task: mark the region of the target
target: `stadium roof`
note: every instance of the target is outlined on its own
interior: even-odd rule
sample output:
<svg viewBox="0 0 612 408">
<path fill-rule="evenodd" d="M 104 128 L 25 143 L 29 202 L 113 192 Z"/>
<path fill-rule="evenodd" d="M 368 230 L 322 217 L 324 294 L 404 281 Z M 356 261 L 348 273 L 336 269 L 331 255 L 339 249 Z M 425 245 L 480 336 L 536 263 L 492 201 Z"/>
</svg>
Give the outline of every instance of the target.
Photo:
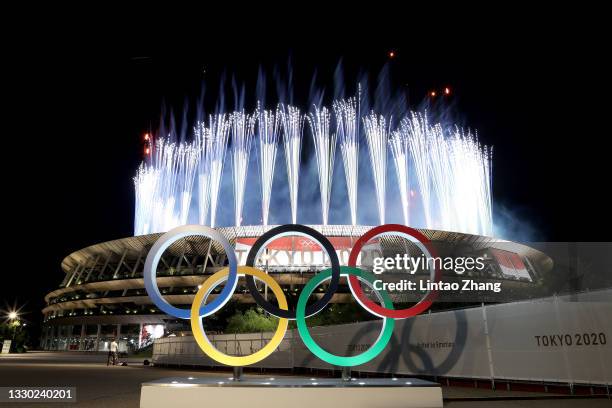
<svg viewBox="0 0 612 408">
<path fill-rule="evenodd" d="M 119 257 L 125 254 L 137 256 L 148 250 L 163 233 L 156 233 L 152 234 L 130 237 L 100 243 L 75 251 L 62 260 L 62 269 L 67 272 L 73 269 L 76 265 L 84 263 L 98 256 L 107 256 L 112 253 Z M 499 247 L 506 250 L 510 244 L 512 250 L 520 255 L 529 258 L 533 263 L 552 262 L 544 253 L 525 245 L 495 238 L 461 233 L 435 230 L 417 229 L 432 241 L 456 244 L 466 244 L 476 248 L 483 247 Z M 178 240 L 166 250 L 169 254 L 177 256 L 184 254 L 205 254 L 211 241 L 207 238 L 194 236 Z M 353 237 L 357 238 L 373 227 L 369 226 L 334 225 L 309 225 L 327 237 Z M 216 228 L 234 244 L 237 237 L 258 237 L 275 226 L 262 226 L 221 227 Z M 216 251 L 221 252 L 222 248 L 220 244 L 213 241 L 212 247 Z"/>
</svg>

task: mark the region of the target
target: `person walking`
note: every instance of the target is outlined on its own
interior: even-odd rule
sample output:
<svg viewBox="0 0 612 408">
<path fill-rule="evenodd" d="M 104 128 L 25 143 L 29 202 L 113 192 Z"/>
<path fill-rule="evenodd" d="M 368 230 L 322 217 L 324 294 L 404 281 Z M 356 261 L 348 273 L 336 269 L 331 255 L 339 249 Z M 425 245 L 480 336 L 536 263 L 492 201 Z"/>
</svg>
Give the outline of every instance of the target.
<svg viewBox="0 0 612 408">
<path fill-rule="evenodd" d="M 118 344 L 114 338 L 113 338 L 109 348 L 109 352 L 107 362 L 107 366 L 109 365 L 112 360 L 112 365 L 116 365 L 117 364 L 118 354 Z"/>
</svg>

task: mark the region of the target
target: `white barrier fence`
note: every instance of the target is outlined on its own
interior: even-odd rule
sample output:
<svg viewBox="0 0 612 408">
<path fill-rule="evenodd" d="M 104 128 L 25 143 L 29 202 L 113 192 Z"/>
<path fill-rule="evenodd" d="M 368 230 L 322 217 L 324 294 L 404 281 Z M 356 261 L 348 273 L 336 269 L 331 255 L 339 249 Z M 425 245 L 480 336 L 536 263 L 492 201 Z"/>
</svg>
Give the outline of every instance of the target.
<svg viewBox="0 0 612 408">
<path fill-rule="evenodd" d="M 495 379 L 594 384 L 612 384 L 612 289 L 542 299 L 426 314 L 410 319 L 397 321 L 392 339 L 383 353 L 369 363 L 354 368 L 354 371 L 486 379 Z M 378 336 L 381 322 L 370 322 L 311 328 L 312 337 L 329 352 L 340 355 L 356 354 L 369 347 Z M 153 364 L 208 366 L 220 365 L 203 354 L 192 337 L 169 337 L 156 340 L 153 350 Z M 276 352 L 255 366 L 270 368 L 309 368 L 330 369 L 335 368 L 318 359 L 304 346 L 296 330 L 290 330 Z M 249 354 L 260 349 L 272 333 L 258 334 L 211 335 L 210 340 L 220 350 L 228 354 Z"/>
</svg>

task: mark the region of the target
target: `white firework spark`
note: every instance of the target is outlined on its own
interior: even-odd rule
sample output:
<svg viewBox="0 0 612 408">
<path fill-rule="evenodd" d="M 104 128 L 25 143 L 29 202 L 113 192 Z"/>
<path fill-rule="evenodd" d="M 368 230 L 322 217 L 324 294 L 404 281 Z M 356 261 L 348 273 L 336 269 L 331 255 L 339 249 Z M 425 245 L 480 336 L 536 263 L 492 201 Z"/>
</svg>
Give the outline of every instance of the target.
<svg viewBox="0 0 612 408">
<path fill-rule="evenodd" d="M 425 115 L 413 113 L 401 122 L 400 131 L 407 136 L 412 161 L 421 195 L 427 228 L 437 228 L 445 230 L 486 235 L 492 234 L 492 210 L 490 166 L 492 151 L 478 142 L 476 136 L 459 128 L 449 132 L 439 124 L 430 125 Z"/>
<path fill-rule="evenodd" d="M 298 193 L 302 138 L 303 133 L 304 117 L 300 112 L 299 108 L 291 106 L 285 107 L 281 105 L 279 109 L 279 113 L 283 127 L 283 136 L 287 173 L 289 184 L 290 200 L 292 219 L 292 223 L 297 224 Z"/>
<path fill-rule="evenodd" d="M 403 119 L 400 125 L 401 132 L 406 135 L 408 143 L 414 170 L 416 176 L 422 202 L 422 206 L 425 219 L 425 224 L 426 228 L 433 228 L 432 224 L 431 203 L 430 199 L 431 193 L 431 180 L 430 173 L 431 173 L 429 161 L 428 132 L 429 127 L 426 116 L 412 112 L 410 116 Z"/>
<path fill-rule="evenodd" d="M 177 152 L 179 191 L 181 200 L 180 201 L 180 209 L 179 214 L 180 224 L 183 225 L 187 224 L 192 195 L 194 180 L 199 158 L 197 148 L 191 144 L 181 143 L 178 147 Z"/>
<path fill-rule="evenodd" d="M 260 153 L 260 170 L 261 182 L 262 204 L 262 219 L 263 225 L 268 225 L 270 201 L 274 172 L 278 142 L 279 134 L 279 117 L 274 111 L 258 109 L 258 133 Z"/>
<path fill-rule="evenodd" d="M 380 225 L 385 224 L 385 203 L 386 181 L 387 148 L 389 132 L 386 119 L 383 115 L 377 115 L 373 112 L 363 118 L 365 132 L 368 146 L 371 165 L 374 178 L 377 202 Z"/>
<path fill-rule="evenodd" d="M 337 131 L 342 157 L 348 194 L 352 225 L 357 225 L 357 197 L 358 175 L 359 137 L 359 131 L 358 127 L 359 123 L 358 110 L 357 102 L 355 98 L 351 98 L 344 100 L 334 101 L 333 105 L 337 126 Z"/>
<path fill-rule="evenodd" d="M 245 114 L 243 110 L 242 112 L 235 112 L 230 116 L 232 140 L 232 171 L 234 191 L 234 197 L 235 209 L 234 213 L 236 226 L 240 226 L 242 221 L 242 214 L 244 199 L 244 194 L 246 185 L 247 171 L 249 162 L 251 145 L 253 137 L 255 125 L 255 116 Z"/>
<path fill-rule="evenodd" d="M 159 171 L 152 166 L 142 163 L 139 167 L 136 175 L 133 180 L 135 187 L 135 216 L 134 231 L 135 235 L 143 235 L 152 233 L 152 225 L 155 195 L 157 190 L 157 185 L 159 178 Z"/>
<path fill-rule="evenodd" d="M 453 187 L 449 184 L 453 182 L 452 178 L 450 160 L 450 150 L 442 127 L 439 123 L 429 128 L 428 147 L 428 159 L 431 170 L 431 181 L 436 198 L 436 202 L 438 207 L 438 227 L 448 230 L 454 231 L 454 212 L 453 205 L 458 205 L 457 197 L 453 197 L 451 193 Z"/>
<path fill-rule="evenodd" d="M 210 131 L 206 126 L 205 122 L 199 122 L 194 129 L 195 141 L 199 155 L 199 163 L 196 180 L 198 188 L 198 221 L 200 225 L 206 225 L 210 203 L 210 152 Z"/>
<path fill-rule="evenodd" d="M 150 161 L 141 164 L 133 180 L 136 198 L 134 228 L 136 235 L 165 231 L 188 222 L 193 198 L 194 178 L 197 182 L 198 212 L 199 223 L 215 226 L 224 162 L 230 134 L 232 138 L 232 175 L 234 199 L 234 222 L 238 227 L 242 222 L 250 153 L 256 129 L 259 142 L 259 165 L 261 188 L 262 224 L 268 225 L 276 158 L 281 124 L 283 128 L 284 149 L 289 186 L 292 223 L 298 223 L 298 195 L 304 122 L 308 121 L 313 137 L 317 162 L 323 224 L 328 224 L 337 137 L 339 141 L 346 180 L 352 225 L 356 225 L 360 126 L 363 121 L 375 188 L 379 222 L 384 225 L 387 163 L 387 148 L 392 152 L 400 195 L 404 224 L 418 223 L 422 217 L 414 217 L 418 202 L 413 200 L 410 183 L 413 176 L 421 202 L 425 227 L 484 235 L 492 234 L 492 202 L 491 183 L 492 149 L 481 144 L 475 134 L 463 129 L 430 122 L 425 114 L 412 112 L 401 121 L 398 129 L 391 133 L 389 116 L 371 113 L 361 118 L 358 97 L 333 102 L 336 125 L 335 132 L 330 131 L 330 110 L 316 106 L 305 116 L 298 107 L 279 105 L 276 110 L 257 109 L 251 116 L 244 111 L 211 115 L 208 120 L 196 123 L 193 142 L 175 142 L 170 136 L 158 139 L 151 147 Z"/>
<path fill-rule="evenodd" d="M 220 185 L 228 139 L 230 126 L 226 114 L 210 115 L 209 124 L 210 162 L 210 223 L 211 227 L 215 227 L 216 214 Z"/>
<path fill-rule="evenodd" d="M 490 180 L 490 171 L 491 149 L 481 145 L 477 140 L 475 135 L 458 128 L 457 127 L 447 141 L 450 159 L 448 171 L 451 175 L 452 185 L 453 206 L 455 211 L 452 226 L 454 230 L 476 234 L 488 235 L 492 234 L 492 218 Z"/>
<path fill-rule="evenodd" d="M 152 166 L 159 171 L 159 177 L 153 197 L 152 196 L 153 204 L 151 226 L 151 232 L 157 232 L 164 231 L 171 227 L 171 225 L 178 224 L 178 220 L 175 218 L 174 207 L 176 197 L 174 194 L 176 182 L 176 170 L 175 166 L 176 162 L 173 160 L 175 144 L 166 139 L 161 138 L 156 142 L 154 154 L 152 158 Z"/>
<path fill-rule="evenodd" d="M 402 208 L 402 212 L 405 225 L 409 225 L 409 201 L 408 197 L 409 185 L 409 163 L 408 159 L 409 151 L 409 147 L 408 138 L 406 134 L 402 132 L 401 129 L 392 133 L 389 143 L 394 160 L 395 167 Z"/>
<path fill-rule="evenodd" d="M 336 145 L 336 134 L 330 134 L 330 123 L 331 115 L 329 110 L 325 107 L 319 108 L 314 104 L 312 112 L 307 115 L 307 119 L 311 130 L 314 142 L 318 169 L 323 225 L 328 225 L 329 209 L 331 195 Z"/>
<path fill-rule="evenodd" d="M 193 180 L 198 161 L 197 151 L 192 145 L 185 143 L 176 144 L 166 139 L 159 139 L 155 146 L 155 151 L 150 164 L 142 164 L 139 168 L 135 179 L 136 202 L 135 235 L 166 231 L 176 226 L 185 224 L 187 222 L 193 187 Z"/>
</svg>

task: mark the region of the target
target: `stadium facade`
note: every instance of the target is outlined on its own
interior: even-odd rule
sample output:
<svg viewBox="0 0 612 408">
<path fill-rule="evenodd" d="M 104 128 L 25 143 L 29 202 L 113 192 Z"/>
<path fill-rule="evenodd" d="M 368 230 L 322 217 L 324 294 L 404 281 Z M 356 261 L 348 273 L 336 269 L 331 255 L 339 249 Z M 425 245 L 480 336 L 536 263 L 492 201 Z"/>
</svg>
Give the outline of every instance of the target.
<svg viewBox="0 0 612 408">
<path fill-rule="evenodd" d="M 157 233 L 114 240 L 93 245 L 74 252 L 64 259 L 61 266 L 65 275 L 59 287 L 45 296 L 44 321 L 41 348 L 48 350 L 106 351 L 112 338 L 119 339 L 120 350 L 134 350 L 152 343 L 154 339 L 164 336 L 184 334 L 188 327 L 185 323 L 165 314 L 152 304 L 144 288 L 143 269 L 148 251 L 161 234 Z M 543 275 L 552 268 L 552 260 L 542 252 L 525 245 L 483 236 L 434 230 L 418 229 L 436 245 L 439 256 L 482 256 L 485 260 L 486 268 L 471 277 L 484 282 L 504 282 L 505 292 L 498 298 L 487 298 L 488 302 L 509 302 L 508 293 L 518 293 L 526 297 L 537 287 Z M 178 240 L 166 250 L 158 266 L 157 281 L 162 293 L 170 303 L 188 308 L 202 282 L 225 265 L 225 255 L 220 245 L 205 237 L 193 236 Z M 290 238 L 285 237 L 271 243 L 266 254 L 257 266 L 271 273 L 287 294 L 298 293 L 303 285 L 318 271 L 329 267 L 325 256 L 313 242 L 302 237 Z M 334 246 L 342 264 L 346 264 L 351 249 L 355 241 L 372 227 L 366 226 L 334 225 L 316 225 L 312 227 L 327 237 Z M 250 247 L 256 239 L 274 226 L 241 226 L 216 228 L 234 244 L 239 264 L 244 264 Z M 402 238 L 381 237 L 379 250 L 384 253 L 413 252 Z M 244 282 L 240 281 L 232 298 L 238 302 L 254 303 Z M 344 281 L 332 299 L 332 303 L 352 302 L 350 290 Z M 417 301 L 395 297 L 394 301 Z M 450 273 L 443 279 L 458 279 Z M 449 304 L 445 308 L 457 308 L 456 304 Z"/>
</svg>

